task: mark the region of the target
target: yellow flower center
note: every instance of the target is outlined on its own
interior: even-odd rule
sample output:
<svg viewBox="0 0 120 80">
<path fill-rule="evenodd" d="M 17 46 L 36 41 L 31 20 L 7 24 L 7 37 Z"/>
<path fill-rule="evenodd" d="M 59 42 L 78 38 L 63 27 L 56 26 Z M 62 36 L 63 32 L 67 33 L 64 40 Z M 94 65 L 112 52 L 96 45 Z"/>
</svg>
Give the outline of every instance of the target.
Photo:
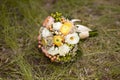
<svg viewBox="0 0 120 80">
<path fill-rule="evenodd" d="M 54 36 L 53 41 L 55 45 L 60 46 L 62 45 L 63 37 L 61 36 Z"/>
<path fill-rule="evenodd" d="M 70 37 L 70 40 L 73 40 L 74 38 L 75 37 Z"/>
<path fill-rule="evenodd" d="M 60 29 L 60 30 L 63 35 L 67 35 L 70 31 L 72 27 L 72 23 L 70 22 L 65 22 Z"/>
</svg>

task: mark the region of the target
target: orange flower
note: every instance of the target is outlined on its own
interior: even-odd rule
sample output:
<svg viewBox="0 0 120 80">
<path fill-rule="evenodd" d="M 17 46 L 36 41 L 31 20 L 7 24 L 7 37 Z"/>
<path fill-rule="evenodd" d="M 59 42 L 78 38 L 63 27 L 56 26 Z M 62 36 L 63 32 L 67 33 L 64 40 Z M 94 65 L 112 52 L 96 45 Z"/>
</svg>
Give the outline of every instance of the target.
<svg viewBox="0 0 120 80">
<path fill-rule="evenodd" d="M 47 28 L 50 28 L 51 26 L 54 22 L 54 18 L 50 16 L 48 16 L 43 23 L 43 26 Z"/>
<path fill-rule="evenodd" d="M 55 45 L 60 46 L 62 45 L 63 37 L 61 36 L 54 36 L 53 41 Z"/>
<path fill-rule="evenodd" d="M 62 26 L 60 30 L 63 35 L 67 35 L 71 30 L 73 25 L 72 24 L 71 22 L 65 22 Z"/>
</svg>

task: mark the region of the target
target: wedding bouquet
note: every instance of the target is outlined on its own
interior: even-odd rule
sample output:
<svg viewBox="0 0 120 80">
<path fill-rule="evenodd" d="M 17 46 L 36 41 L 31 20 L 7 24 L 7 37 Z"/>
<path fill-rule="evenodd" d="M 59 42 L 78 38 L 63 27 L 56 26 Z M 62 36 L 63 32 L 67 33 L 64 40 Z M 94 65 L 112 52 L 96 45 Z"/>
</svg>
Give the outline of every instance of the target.
<svg viewBox="0 0 120 80">
<path fill-rule="evenodd" d="M 52 60 L 50 61 L 59 62 L 67 62 L 72 60 L 77 53 L 78 48 L 79 50 L 78 45 L 79 41 L 95 34 L 97 33 L 94 31 L 93 31 L 85 26 L 79 24 L 75 24 L 76 21 L 81 21 L 78 19 L 72 19 L 70 20 L 62 15 L 62 13 L 55 12 L 57 13 L 52 13 L 51 15 L 46 18 L 42 25 L 42 27 L 40 27 L 38 39 L 39 40 L 38 43 L 39 43 L 38 47 L 41 48 L 44 54 Z"/>
</svg>

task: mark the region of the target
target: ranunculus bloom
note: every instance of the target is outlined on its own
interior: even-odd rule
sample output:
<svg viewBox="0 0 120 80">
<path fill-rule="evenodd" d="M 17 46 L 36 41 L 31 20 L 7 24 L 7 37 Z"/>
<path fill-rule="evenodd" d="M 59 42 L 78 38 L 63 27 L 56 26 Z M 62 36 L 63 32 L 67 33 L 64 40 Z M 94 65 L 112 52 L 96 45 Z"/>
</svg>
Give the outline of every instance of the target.
<svg viewBox="0 0 120 80">
<path fill-rule="evenodd" d="M 60 29 L 60 30 L 63 35 L 67 35 L 71 30 L 73 25 L 72 24 L 71 22 L 65 22 Z"/>
<path fill-rule="evenodd" d="M 53 45 L 48 51 L 48 54 L 53 55 L 53 56 L 57 54 L 58 54 L 59 51 L 57 47 L 56 49 Z"/>
<path fill-rule="evenodd" d="M 50 28 L 51 26 L 54 22 L 54 18 L 50 16 L 48 16 L 43 23 L 43 26 L 47 28 Z"/>
<path fill-rule="evenodd" d="M 63 45 L 59 47 L 59 54 L 60 56 L 64 56 L 70 51 L 70 47 L 65 44 L 63 44 Z"/>
<path fill-rule="evenodd" d="M 42 37 L 46 38 L 47 37 L 52 35 L 50 31 L 46 28 L 44 28 L 42 32 Z"/>
<path fill-rule="evenodd" d="M 59 31 L 62 25 L 62 23 L 61 22 L 57 22 L 53 24 L 53 30 L 58 30 Z"/>
</svg>

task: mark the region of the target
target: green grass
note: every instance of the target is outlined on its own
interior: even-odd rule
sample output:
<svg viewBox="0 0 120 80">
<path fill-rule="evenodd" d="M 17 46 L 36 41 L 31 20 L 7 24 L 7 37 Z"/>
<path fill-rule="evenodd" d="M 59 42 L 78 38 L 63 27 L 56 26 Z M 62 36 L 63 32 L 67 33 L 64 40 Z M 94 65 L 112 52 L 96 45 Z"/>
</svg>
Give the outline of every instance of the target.
<svg viewBox="0 0 120 80">
<path fill-rule="evenodd" d="M 119 0 L 64 0 L 56 0 L 56 2 L 48 0 L 1 0 L 0 3 L 0 80 L 120 80 L 120 8 L 120 4 Z M 76 61 L 64 64 L 52 63 L 49 59 L 45 57 L 43 53 L 38 50 L 37 45 L 37 41 L 38 31 L 43 21 L 51 12 L 56 12 L 54 11 L 59 11 L 66 15 L 64 16 L 69 16 L 73 18 L 77 18 L 82 20 L 81 24 L 83 24 L 91 28 L 91 29 L 95 29 L 99 31 L 99 35 L 95 37 L 92 37 L 84 41 L 84 43 L 80 43 L 80 47 L 81 47 L 83 53 L 82 57 L 78 56 Z"/>
</svg>

